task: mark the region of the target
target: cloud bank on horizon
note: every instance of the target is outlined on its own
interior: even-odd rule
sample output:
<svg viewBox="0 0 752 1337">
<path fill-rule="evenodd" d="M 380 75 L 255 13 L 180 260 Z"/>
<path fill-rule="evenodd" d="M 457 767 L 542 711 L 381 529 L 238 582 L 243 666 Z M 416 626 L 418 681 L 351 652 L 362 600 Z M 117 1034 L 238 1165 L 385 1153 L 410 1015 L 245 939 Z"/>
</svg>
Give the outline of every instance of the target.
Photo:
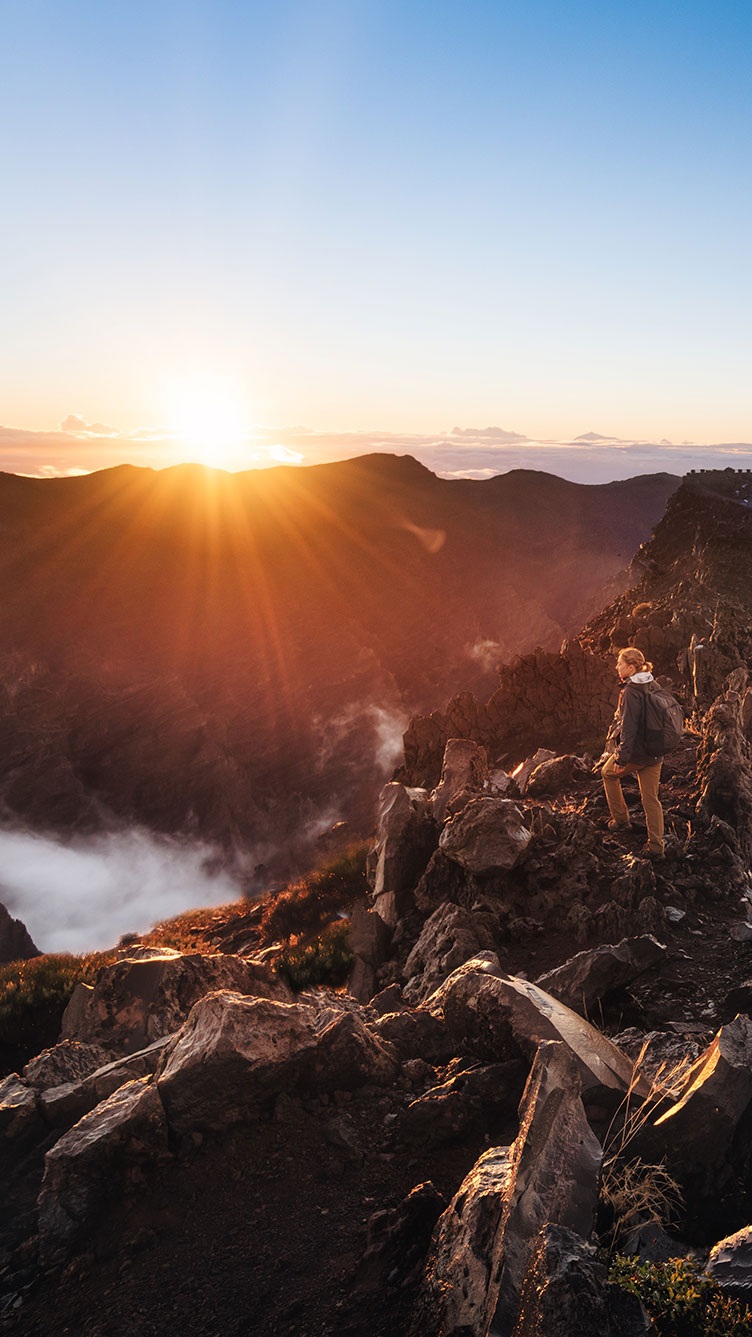
<svg viewBox="0 0 752 1337">
<path fill-rule="evenodd" d="M 633 440 L 589 432 L 572 439 L 539 440 L 499 427 L 454 427 L 446 432 L 419 434 L 370 430 L 328 431 L 301 426 L 278 428 L 256 426 L 249 433 L 239 461 L 233 468 L 252 469 L 283 464 L 308 465 L 331 462 L 374 452 L 412 455 L 439 477 L 483 480 L 518 468 L 549 472 L 574 482 L 596 484 L 647 473 L 666 472 L 681 475 L 694 468 L 752 468 L 752 442 L 722 442 L 716 443 Z M 0 470 L 35 477 L 53 478 L 81 474 L 126 463 L 159 469 L 197 458 L 176 433 L 157 427 L 124 432 L 102 423 L 89 423 L 78 414 L 69 414 L 53 432 L 0 426 Z M 216 463 L 222 468 L 220 451 Z"/>
</svg>

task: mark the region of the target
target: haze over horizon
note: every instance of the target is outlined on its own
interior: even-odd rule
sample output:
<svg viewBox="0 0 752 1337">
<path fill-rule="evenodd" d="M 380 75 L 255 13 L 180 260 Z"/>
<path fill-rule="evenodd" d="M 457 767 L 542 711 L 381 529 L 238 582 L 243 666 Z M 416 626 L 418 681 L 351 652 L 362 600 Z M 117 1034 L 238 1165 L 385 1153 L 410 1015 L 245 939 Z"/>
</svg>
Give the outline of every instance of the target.
<svg viewBox="0 0 752 1337">
<path fill-rule="evenodd" d="M 518 3 L 328 0 L 235 6 L 225 0 L 102 5 L 41 0 L 4 14 L 5 75 L 0 100 L 9 134 L 3 152 L 5 259 L 0 416 L 0 467 L 30 473 L 65 473 L 128 460 L 160 467 L 188 458 L 232 469 L 277 462 L 308 463 L 382 449 L 410 452 L 442 474 L 483 477 L 521 464 L 592 482 L 646 471 L 750 463 L 749 332 L 750 93 L 748 67 L 752 12 L 740 3 L 683 5 Z M 577 440 L 594 429 L 607 441 Z"/>
</svg>

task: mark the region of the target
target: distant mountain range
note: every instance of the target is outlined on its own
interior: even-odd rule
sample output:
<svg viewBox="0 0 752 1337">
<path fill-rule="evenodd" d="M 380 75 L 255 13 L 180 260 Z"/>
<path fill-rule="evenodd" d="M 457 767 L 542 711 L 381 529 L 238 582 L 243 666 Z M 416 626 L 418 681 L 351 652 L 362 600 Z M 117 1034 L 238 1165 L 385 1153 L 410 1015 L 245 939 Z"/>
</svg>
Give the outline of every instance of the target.
<svg viewBox="0 0 752 1337">
<path fill-rule="evenodd" d="M 125 465 L 83 477 L 46 480 L 0 474 L 0 794 L 7 822 L 45 830 L 82 831 L 135 821 L 160 831 L 189 832 L 227 846 L 253 847 L 259 860 L 275 860 L 341 817 L 367 826 L 375 793 L 391 766 L 409 713 L 430 709 L 461 687 L 485 696 L 496 686 L 498 662 L 538 644 L 551 650 L 625 586 L 622 574 L 634 552 L 651 532 L 680 480 L 665 473 L 590 487 L 524 469 L 483 481 L 440 479 L 410 457 L 376 454 L 334 464 L 226 474 L 186 465 L 158 472 Z"/>
</svg>

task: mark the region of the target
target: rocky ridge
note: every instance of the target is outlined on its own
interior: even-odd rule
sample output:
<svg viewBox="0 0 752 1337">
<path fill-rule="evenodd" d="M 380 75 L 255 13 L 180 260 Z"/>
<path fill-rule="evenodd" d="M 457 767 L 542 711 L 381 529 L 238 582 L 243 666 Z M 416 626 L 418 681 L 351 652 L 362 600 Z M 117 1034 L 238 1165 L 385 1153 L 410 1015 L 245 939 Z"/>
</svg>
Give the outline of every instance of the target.
<svg viewBox="0 0 752 1337">
<path fill-rule="evenodd" d="M 419 723 L 408 733 L 404 776 L 384 787 L 366 891 L 350 916 L 354 964 L 348 992 L 322 988 L 293 995 L 279 977 L 253 911 L 237 952 L 217 915 L 215 953 L 189 954 L 134 943 L 68 1006 L 60 1042 L 0 1085 L 6 1203 L 0 1258 L 6 1330 L 19 1333 L 225 1333 L 253 1332 L 361 1337 L 569 1334 L 575 1312 L 584 1334 L 649 1333 L 640 1303 L 609 1283 L 596 1244 L 649 1257 L 656 1248 L 697 1256 L 732 1294 L 749 1294 L 752 1167 L 752 686 L 736 572 L 752 569 L 752 532 L 737 504 L 705 483 L 682 488 L 644 554 L 639 584 L 556 657 L 533 657 L 514 672 L 527 686 L 499 739 L 521 763 L 512 774 L 471 728 L 444 740 L 438 763 L 413 771 Z M 662 792 L 669 832 L 665 862 L 644 857 L 639 819 L 618 839 L 605 829 L 606 809 L 592 755 L 563 745 L 594 727 L 596 715 L 583 685 L 602 681 L 606 712 L 608 654 L 626 639 L 648 648 L 685 703 L 689 725 L 683 746 L 665 762 Z M 634 1156 L 670 1171 L 684 1206 L 660 1231 L 633 1207 L 617 1213 L 613 1186 Z M 551 722 L 569 701 L 564 731 L 538 734 L 524 751 L 525 731 L 546 691 Z M 690 587 L 671 603 L 670 561 Z M 694 569 L 691 515 L 706 538 Z M 697 623 L 713 605 L 714 623 L 700 642 Z"/>
</svg>

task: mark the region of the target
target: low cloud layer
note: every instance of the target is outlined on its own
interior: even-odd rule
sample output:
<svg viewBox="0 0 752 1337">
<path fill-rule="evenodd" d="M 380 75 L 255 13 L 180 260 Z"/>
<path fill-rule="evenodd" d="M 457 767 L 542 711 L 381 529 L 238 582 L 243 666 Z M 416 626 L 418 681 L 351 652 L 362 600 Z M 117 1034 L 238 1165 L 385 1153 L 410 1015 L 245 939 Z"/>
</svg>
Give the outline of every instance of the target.
<svg viewBox="0 0 752 1337">
<path fill-rule="evenodd" d="M 243 895 L 240 885 L 227 871 L 211 871 L 212 851 L 201 845 L 185 845 L 140 831 L 104 836 L 74 845 L 62 845 L 54 840 L 29 833 L 2 831 L 0 837 L 0 900 L 15 918 L 22 919 L 40 951 L 80 953 L 112 947 L 125 932 L 146 932 L 154 923 L 191 909 L 236 901 Z"/>
<path fill-rule="evenodd" d="M 241 466 L 250 468 L 330 462 L 372 452 L 410 454 L 441 477 L 484 479 L 519 468 L 548 472 L 579 483 L 601 483 L 646 473 L 665 472 L 680 475 L 694 468 L 752 468 L 752 442 L 709 443 L 629 440 L 589 432 L 570 440 L 536 440 L 498 426 L 454 427 L 447 432 L 430 434 L 381 432 L 375 430 L 328 432 L 299 426 L 285 428 L 255 427 L 235 453 Z M 127 463 L 160 469 L 194 457 L 177 434 L 153 427 L 126 433 L 72 413 L 52 432 L 0 427 L 0 470 L 44 477 L 64 476 Z"/>
</svg>

